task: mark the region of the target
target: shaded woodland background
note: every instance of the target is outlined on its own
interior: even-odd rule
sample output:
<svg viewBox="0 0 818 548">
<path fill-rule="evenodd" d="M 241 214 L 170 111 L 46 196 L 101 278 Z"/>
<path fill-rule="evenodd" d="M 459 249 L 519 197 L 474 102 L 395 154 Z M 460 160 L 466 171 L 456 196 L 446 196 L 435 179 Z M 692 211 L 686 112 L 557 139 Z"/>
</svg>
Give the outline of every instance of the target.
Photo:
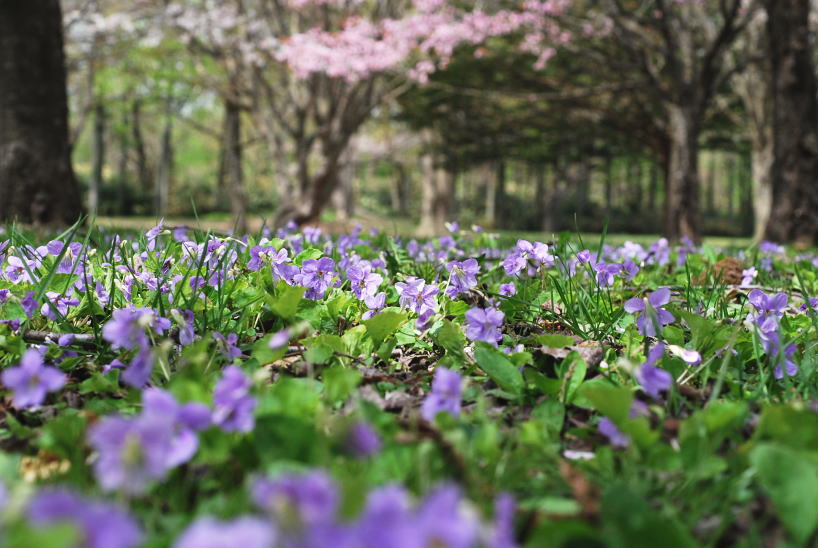
<svg viewBox="0 0 818 548">
<path fill-rule="evenodd" d="M 7 122 L 0 127 L 0 188 L 6 197 L 0 217 L 30 222 L 70 221 L 81 210 L 107 216 L 229 216 L 240 231 L 249 217 L 261 217 L 275 225 L 364 218 L 407 221 L 422 235 L 440 233 L 449 219 L 503 229 L 601 231 L 662 233 L 674 239 L 712 234 L 813 242 L 818 238 L 818 123 L 813 56 L 816 11 L 808 0 L 756 1 L 726 0 L 559 2 L 260 1 L 248 0 L 203 1 L 37 0 L 0 7 L 0 109 Z M 383 29 L 333 58 L 325 51 L 303 69 L 308 47 L 284 59 L 280 48 L 314 32 L 343 36 L 359 19 L 379 25 L 392 20 L 397 35 L 420 13 L 418 40 L 436 38 L 435 48 L 413 47 L 393 61 L 373 64 L 373 45 L 390 46 Z M 21 145 L 46 139 L 15 128 L 16 113 L 37 110 L 46 127 L 60 117 L 59 97 L 41 90 L 59 88 L 59 74 L 36 56 L 60 64 L 58 45 L 64 44 L 67 127 L 42 134 L 66 134 L 67 144 Z M 33 178 L 51 159 L 68 155 L 77 185 L 21 184 L 25 178 L 67 181 L 66 168 Z M 39 107 L 26 106 L 25 76 L 40 83 Z M 441 53 L 439 33 L 446 24 L 452 51 Z M 504 14 L 520 12 L 528 22 L 512 28 Z M 362 69 L 332 66 L 360 54 Z M 44 73 L 28 75 L 38 63 Z M 449 19 L 433 19 L 444 10 Z"/>
</svg>

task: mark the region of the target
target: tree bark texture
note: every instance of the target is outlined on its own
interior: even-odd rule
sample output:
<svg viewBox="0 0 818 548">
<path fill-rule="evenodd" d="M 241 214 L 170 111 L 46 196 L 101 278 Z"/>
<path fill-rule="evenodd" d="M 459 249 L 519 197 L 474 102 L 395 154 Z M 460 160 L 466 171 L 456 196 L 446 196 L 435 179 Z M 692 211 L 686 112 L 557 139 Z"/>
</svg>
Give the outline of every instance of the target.
<svg viewBox="0 0 818 548">
<path fill-rule="evenodd" d="M 454 200 L 454 177 L 450 170 L 441 165 L 436 165 L 432 153 L 427 153 L 422 156 L 421 161 L 422 201 L 421 218 L 417 231 L 417 236 L 426 237 L 445 233 L 445 223 L 450 221 Z"/>
<path fill-rule="evenodd" d="M 0 221 L 13 219 L 37 225 L 65 225 L 75 222 L 82 212 L 81 197 L 71 163 L 68 130 L 68 116 L 61 8 L 58 0 L 0 1 Z"/>
<path fill-rule="evenodd" d="M 91 178 L 89 182 L 88 201 L 88 209 L 90 214 L 96 214 L 99 204 L 99 191 L 103 183 L 103 173 L 104 169 L 106 148 L 105 147 L 105 136 L 106 114 L 104 106 L 99 102 L 94 108 L 94 117 L 92 151 L 92 169 Z"/>
<path fill-rule="evenodd" d="M 141 128 L 141 101 L 137 99 L 132 105 L 131 118 L 131 127 L 134 149 L 136 157 L 136 163 L 139 185 L 146 196 L 152 185 L 152 180 L 146 152 L 145 144 Z"/>
<path fill-rule="evenodd" d="M 160 150 L 159 161 L 157 165 L 157 172 L 155 194 L 156 215 L 164 217 L 167 213 L 173 164 L 172 123 L 172 117 L 169 111 L 165 118 L 160 145 Z"/>
<path fill-rule="evenodd" d="M 666 201 L 665 235 L 674 242 L 685 236 L 698 243 L 701 239 L 699 203 L 698 164 L 699 143 L 699 118 L 694 107 L 675 104 L 669 104 L 668 118 L 670 133 L 670 154 L 666 184 Z"/>
<path fill-rule="evenodd" d="M 810 0 L 766 0 L 769 52 L 773 75 L 773 117 L 775 158 L 773 172 L 772 205 L 764 236 L 777 242 L 796 241 L 818 243 L 818 128 L 818 104 L 816 100 L 816 83 L 811 52 L 809 25 Z"/>
<path fill-rule="evenodd" d="M 229 98 L 225 103 L 224 167 L 230 191 L 230 204 L 233 226 L 237 233 L 242 234 L 247 231 L 246 216 L 246 205 L 247 199 L 243 181 L 242 162 L 241 123 L 241 107 Z"/>
</svg>

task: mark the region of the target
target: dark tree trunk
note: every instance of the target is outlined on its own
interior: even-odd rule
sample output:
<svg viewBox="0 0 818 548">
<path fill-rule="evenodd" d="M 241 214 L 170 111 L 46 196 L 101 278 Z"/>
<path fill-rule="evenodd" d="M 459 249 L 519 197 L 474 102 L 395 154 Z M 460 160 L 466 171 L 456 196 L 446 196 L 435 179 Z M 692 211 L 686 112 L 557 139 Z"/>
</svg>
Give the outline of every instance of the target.
<svg viewBox="0 0 818 548">
<path fill-rule="evenodd" d="M 747 235 L 752 234 L 755 226 L 754 217 L 754 210 L 753 193 L 754 183 L 752 175 L 751 157 L 743 154 L 740 158 L 740 168 L 741 210 L 741 221 L 742 235 Z"/>
<path fill-rule="evenodd" d="M 494 194 L 493 198 L 494 202 L 494 226 L 502 226 L 505 220 L 507 208 L 506 199 L 506 165 L 504 160 L 498 160 L 495 166 L 496 171 L 495 174 Z"/>
<path fill-rule="evenodd" d="M 628 176 L 627 187 L 627 208 L 629 213 L 634 214 L 638 213 L 642 207 L 643 195 L 642 170 L 641 158 L 631 158 L 627 170 Z"/>
<path fill-rule="evenodd" d="M 242 161 L 241 124 L 241 110 L 239 105 L 228 99 L 225 103 L 225 123 L 224 152 L 225 156 L 224 167 L 230 191 L 230 205 L 234 228 L 240 234 L 247 232 L 246 217 L 246 194 L 243 182 Z"/>
<path fill-rule="evenodd" d="M 716 157 L 715 152 L 710 151 L 705 178 L 706 203 L 705 207 L 708 215 L 714 215 L 716 211 L 715 202 L 716 170 Z"/>
<path fill-rule="evenodd" d="M 141 100 L 135 100 L 132 106 L 131 119 L 131 126 L 133 142 L 136 158 L 137 173 L 140 189 L 147 195 L 152 185 L 150 171 L 148 164 L 144 140 L 141 129 Z"/>
<path fill-rule="evenodd" d="M 445 222 L 450 221 L 454 203 L 454 192 L 455 188 L 453 172 L 442 165 L 435 165 L 435 159 L 431 153 L 425 153 L 421 159 L 422 197 L 421 219 L 417 231 L 418 236 L 425 237 L 445 233 Z"/>
<path fill-rule="evenodd" d="M 816 86 L 811 49 L 809 25 L 810 0 L 766 0 L 768 37 L 773 75 L 773 122 L 775 158 L 774 162 L 772 207 L 765 234 L 766 238 L 778 241 L 798 241 L 818 243 L 818 116 L 818 104 L 816 100 Z"/>
<path fill-rule="evenodd" d="M 88 209 L 90 214 L 96 214 L 99 203 L 99 191 L 103 183 L 103 173 L 105 161 L 105 121 L 106 115 L 104 106 L 99 102 L 94 108 L 94 118 L 92 150 L 92 169 L 91 178 L 89 182 L 88 201 Z"/>
<path fill-rule="evenodd" d="M 665 234 L 671 241 L 676 241 L 685 236 L 698 243 L 701 239 L 699 204 L 698 163 L 700 121 L 694 106 L 670 104 L 669 108 L 670 144 L 670 153 L 666 185 L 665 208 Z"/>
<path fill-rule="evenodd" d="M 131 202 L 128 198 L 128 173 L 129 151 L 129 145 L 126 128 L 128 127 L 128 118 L 126 114 L 122 127 L 118 130 L 119 144 L 117 172 L 117 213 L 121 215 L 126 215 L 131 213 Z"/>
<path fill-rule="evenodd" d="M 649 215 L 651 219 L 656 219 L 656 210 L 657 196 L 660 184 L 660 165 L 654 160 L 651 165 L 649 186 L 648 193 L 648 203 Z"/>
<path fill-rule="evenodd" d="M 565 185 L 565 178 L 564 157 L 558 155 L 551 163 L 551 184 L 546 199 L 546 204 L 543 210 L 542 226 L 542 230 L 547 233 L 554 233 L 559 227 L 559 217 L 564 192 L 562 190 Z"/>
<path fill-rule="evenodd" d="M 605 180 L 604 178 L 605 212 L 606 216 L 610 217 L 612 211 L 613 201 L 613 173 L 614 159 L 611 155 L 605 157 Z"/>
<path fill-rule="evenodd" d="M 485 223 L 490 227 L 496 226 L 497 218 L 497 202 L 496 185 L 497 181 L 496 172 L 492 167 L 490 163 L 483 163 L 480 167 L 480 175 L 485 198 L 484 213 Z"/>
<path fill-rule="evenodd" d="M 408 201 L 410 181 L 406 167 L 401 163 L 396 163 L 394 167 L 396 174 L 394 182 L 390 189 L 390 198 L 393 211 L 402 217 L 408 216 Z"/>
<path fill-rule="evenodd" d="M 727 181 L 727 215 L 729 219 L 733 219 L 735 212 L 735 202 L 737 170 L 736 159 L 734 155 L 731 154 L 727 156 L 725 164 L 725 169 Z"/>
<path fill-rule="evenodd" d="M 172 131 L 172 118 L 169 107 L 165 117 L 160 146 L 160 153 L 157 168 L 155 204 L 156 204 L 156 215 L 164 217 L 167 213 L 173 164 Z"/>
<path fill-rule="evenodd" d="M 226 110 L 223 117 L 222 129 L 219 152 L 219 160 L 217 173 L 216 190 L 215 196 L 216 200 L 216 208 L 222 207 L 228 197 L 227 190 L 227 173 L 226 169 L 227 163 L 227 154 L 228 144 L 227 140 L 229 132 L 229 117 Z"/>
<path fill-rule="evenodd" d="M 68 131 L 68 114 L 61 10 L 58 0 L 0 1 L 0 220 L 14 219 L 37 225 L 70 224 L 77 220 L 82 211 L 81 197 L 71 164 Z"/>
<path fill-rule="evenodd" d="M 547 167 L 545 163 L 538 163 L 533 166 L 535 182 L 535 217 L 533 226 L 535 230 L 541 228 L 541 223 L 542 213 L 546 207 L 547 199 Z"/>
<path fill-rule="evenodd" d="M 352 161 L 350 155 L 346 155 L 347 157 L 338 171 L 338 184 L 337 184 L 331 200 L 339 220 L 343 221 L 347 221 L 353 217 L 355 212 L 355 194 L 354 190 L 355 166 Z"/>
</svg>

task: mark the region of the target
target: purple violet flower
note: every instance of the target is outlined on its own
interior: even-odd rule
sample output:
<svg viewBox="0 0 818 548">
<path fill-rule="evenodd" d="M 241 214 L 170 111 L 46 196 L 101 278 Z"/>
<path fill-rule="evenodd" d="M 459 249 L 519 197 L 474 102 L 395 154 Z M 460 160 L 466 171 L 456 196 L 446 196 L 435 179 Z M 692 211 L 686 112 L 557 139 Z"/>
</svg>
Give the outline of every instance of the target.
<svg viewBox="0 0 818 548">
<path fill-rule="evenodd" d="M 277 535 L 271 523 L 258 517 L 244 516 L 228 522 L 219 521 L 209 517 L 202 517 L 193 522 L 180 536 L 174 544 L 174 548 L 226 548 L 230 547 L 253 548 L 273 548 L 276 544 Z"/>
<path fill-rule="evenodd" d="M 172 422 L 164 418 L 151 417 L 147 420 L 138 417 L 130 418 L 113 416 L 104 418 L 90 428 L 87 435 L 89 444 L 98 453 L 93 467 L 98 484 L 105 491 L 119 490 L 130 495 L 137 495 L 145 492 L 153 481 L 163 478 L 171 467 L 169 463 L 168 450 L 172 444 L 174 435 Z"/>
<path fill-rule="evenodd" d="M 662 287 L 651 293 L 647 299 L 635 297 L 625 302 L 624 307 L 625 311 L 632 314 L 642 313 L 637 316 L 636 323 L 639 333 L 645 336 L 655 337 L 661 332 L 661 328 L 673 322 L 675 318 L 672 314 L 660 307 L 670 303 L 670 289 L 666 287 Z"/>
<path fill-rule="evenodd" d="M 655 399 L 659 399 L 661 392 L 669 390 L 673 382 L 672 376 L 666 371 L 654 365 L 662 356 L 664 352 L 664 344 L 657 344 L 650 350 L 646 360 L 636 371 L 635 376 L 646 393 Z"/>
<path fill-rule="evenodd" d="M 379 453 L 382 443 L 380 437 L 375 429 L 368 423 L 362 420 L 354 423 L 350 428 L 347 434 L 346 441 L 346 445 L 350 452 L 356 457 L 362 459 L 370 457 Z"/>
<path fill-rule="evenodd" d="M 268 347 L 274 350 L 287 346 L 290 340 L 291 335 L 290 330 L 285 328 L 272 335 L 268 342 Z"/>
<path fill-rule="evenodd" d="M 484 309 L 478 308 L 473 308 L 466 312 L 465 316 L 466 322 L 465 334 L 468 339 L 474 341 L 484 341 L 496 346 L 498 342 L 502 339 L 501 329 L 503 325 L 504 317 L 504 313 L 496 308 L 490 307 Z"/>
<path fill-rule="evenodd" d="M 621 432 L 617 426 L 607 417 L 601 417 L 597 426 L 599 433 L 606 437 L 614 448 L 622 449 L 627 448 L 630 443 L 630 436 Z"/>
<path fill-rule="evenodd" d="M 214 397 L 213 422 L 223 430 L 227 432 L 251 432 L 255 423 L 253 415 L 257 401 L 249 392 L 252 384 L 239 367 L 235 366 L 230 366 L 224 369 L 222 376 L 215 386 Z"/>
<path fill-rule="evenodd" d="M 334 522 L 339 504 L 339 495 L 337 486 L 330 476 L 320 469 L 301 474 L 287 474 L 274 478 L 258 478 L 251 489 L 252 499 L 257 506 L 273 515 L 281 528 L 290 531 Z"/>
<path fill-rule="evenodd" d="M 66 490 L 50 489 L 37 493 L 29 504 L 27 512 L 28 519 L 33 523 L 40 525 L 68 522 L 75 525 L 81 534 L 81 546 L 88 548 L 132 548 L 140 543 L 142 535 L 136 522 L 127 512 L 115 505 L 85 498 Z"/>
<path fill-rule="evenodd" d="M 80 303 L 79 299 L 71 298 L 72 290 L 70 287 L 64 295 L 57 292 L 49 291 L 44 294 L 46 296 L 49 302 L 44 303 L 41 308 L 41 314 L 56 322 L 58 318 L 53 309 L 56 309 L 61 316 L 65 316 L 68 312 L 69 306 L 76 306 Z"/>
<path fill-rule="evenodd" d="M 457 372 L 443 367 L 437 367 L 430 391 L 427 395 L 422 405 L 421 412 L 422 417 L 428 421 L 433 421 L 437 414 L 442 411 L 446 411 L 455 417 L 459 416 L 461 407 L 462 376 Z"/>
<path fill-rule="evenodd" d="M 21 305 L 28 319 L 31 319 L 39 307 L 39 306 L 35 298 L 35 294 L 32 290 L 26 294 L 26 295 L 21 301 Z"/>
<path fill-rule="evenodd" d="M 377 293 L 379 287 L 383 281 L 383 277 L 379 274 L 371 271 L 371 266 L 366 263 L 351 266 L 346 270 L 346 274 L 351 284 L 351 289 L 357 298 L 361 299 L 373 296 Z"/>
<path fill-rule="evenodd" d="M 304 296 L 310 299 L 317 300 L 323 298 L 327 290 L 332 286 L 336 277 L 334 261 L 328 257 L 323 257 L 320 259 L 309 259 L 303 262 L 300 273 L 294 276 L 294 282 L 309 289 Z"/>
<path fill-rule="evenodd" d="M 399 282 L 395 283 L 395 287 L 400 297 L 399 302 L 400 305 L 418 314 L 422 314 L 428 310 L 435 310 L 437 307 L 436 295 L 440 292 L 438 286 L 433 284 L 428 284 L 422 279 L 410 276 L 406 278 L 406 282 Z"/>
<path fill-rule="evenodd" d="M 220 352 L 230 363 L 234 362 L 236 358 L 242 356 L 242 351 L 236 344 L 238 340 L 238 335 L 235 333 L 229 333 L 227 337 L 225 337 L 219 332 L 214 332 L 212 335 L 213 339 L 217 341 L 217 346 Z"/>
<path fill-rule="evenodd" d="M 499 294 L 502 296 L 508 297 L 516 295 L 516 285 L 512 282 L 508 282 L 499 286 Z"/>
<path fill-rule="evenodd" d="M 0 378 L 5 386 L 13 391 L 13 402 L 15 407 L 22 408 L 36 407 L 42 404 L 48 393 L 57 391 L 65 385 L 67 381 L 66 375 L 57 368 L 45 365 L 42 354 L 38 350 L 29 349 L 24 354 L 19 365 L 4 370 Z"/>
<path fill-rule="evenodd" d="M 741 285 L 745 285 L 744 286 L 752 284 L 757 275 L 757 271 L 755 267 L 750 267 L 750 268 L 742 270 L 742 276 Z"/>
<path fill-rule="evenodd" d="M 371 297 L 365 297 L 364 302 L 368 309 L 362 316 L 362 320 L 367 320 L 376 315 L 384 309 L 386 301 L 386 296 L 385 292 L 381 292 L 376 295 Z"/>
<path fill-rule="evenodd" d="M 449 283 L 447 288 L 445 294 L 451 298 L 463 293 L 467 293 L 477 285 L 477 275 L 481 268 L 473 257 L 464 261 L 452 261 L 448 263 L 446 267 L 450 275 Z"/>
<path fill-rule="evenodd" d="M 614 285 L 615 277 L 617 275 L 622 271 L 622 265 L 617 263 L 605 263 L 600 261 L 593 265 L 596 272 L 596 282 L 602 287 L 609 287 Z"/>
</svg>

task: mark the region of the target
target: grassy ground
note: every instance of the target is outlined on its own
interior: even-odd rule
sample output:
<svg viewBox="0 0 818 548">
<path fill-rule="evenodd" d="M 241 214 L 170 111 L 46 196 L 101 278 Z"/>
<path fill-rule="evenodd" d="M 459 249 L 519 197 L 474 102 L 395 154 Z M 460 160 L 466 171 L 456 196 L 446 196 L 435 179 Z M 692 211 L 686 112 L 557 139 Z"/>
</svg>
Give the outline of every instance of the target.
<svg viewBox="0 0 818 548">
<path fill-rule="evenodd" d="M 330 215 L 325 216 L 321 226 L 329 232 L 336 233 L 347 231 L 359 223 L 366 229 L 374 227 L 381 231 L 410 238 L 415 233 L 416 223 L 409 218 L 384 217 L 371 214 L 364 214 L 343 222 Z M 173 226 L 186 226 L 223 232 L 232 229 L 231 221 L 227 213 L 204 215 L 198 218 L 188 217 L 166 217 L 166 224 Z M 114 229 L 127 229 L 146 230 L 155 225 L 158 220 L 154 217 L 100 217 L 96 220 L 99 225 Z M 541 232 L 506 230 L 499 229 L 494 231 L 500 234 L 502 240 L 512 242 L 517 239 L 547 241 L 556 239 L 558 235 Z M 606 243 L 617 246 L 627 241 L 635 242 L 646 246 L 660 238 L 659 234 L 637 234 L 617 233 L 606 235 Z M 705 236 L 704 243 L 715 247 L 728 248 L 747 248 L 751 243 L 751 238 L 747 237 L 738 238 L 719 236 Z M 248 219 L 249 229 L 254 232 L 271 225 L 271 217 L 263 217 L 259 215 L 249 215 Z M 579 236 L 587 246 L 594 247 L 599 243 L 600 234 L 582 232 Z"/>
</svg>

